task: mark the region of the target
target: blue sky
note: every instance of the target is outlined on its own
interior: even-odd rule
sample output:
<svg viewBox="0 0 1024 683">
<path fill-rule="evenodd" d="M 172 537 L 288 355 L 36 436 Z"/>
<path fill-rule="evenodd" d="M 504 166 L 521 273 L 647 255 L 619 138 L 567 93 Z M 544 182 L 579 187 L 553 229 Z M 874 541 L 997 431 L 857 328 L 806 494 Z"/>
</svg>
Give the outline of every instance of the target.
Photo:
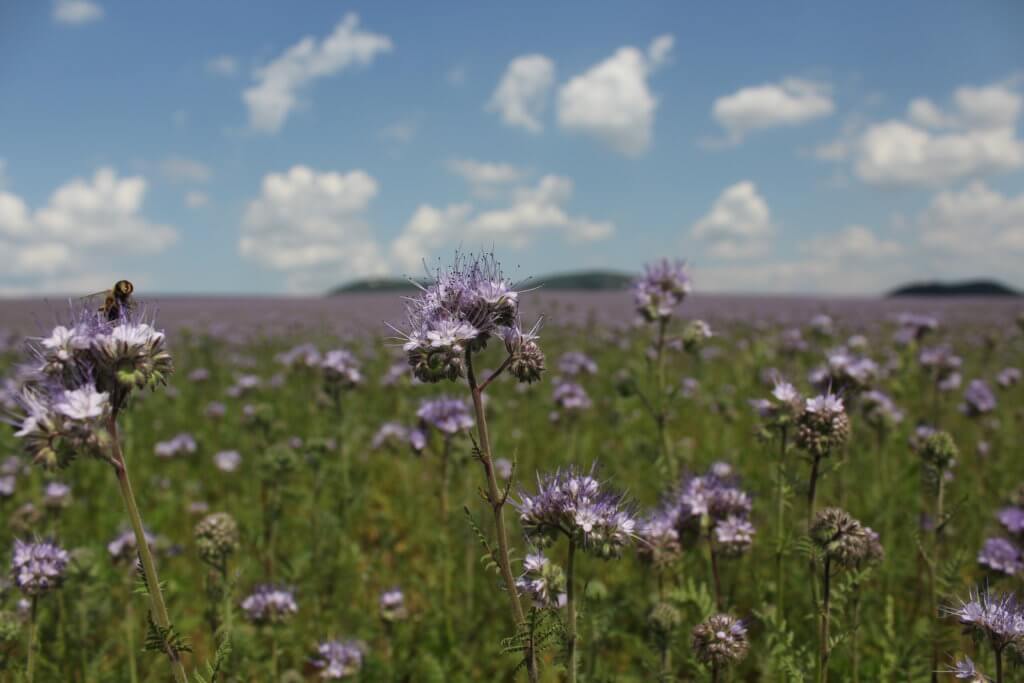
<svg viewBox="0 0 1024 683">
<path fill-rule="evenodd" d="M 909 278 L 995 276 L 1024 287 L 1024 143 L 1021 124 L 1024 74 L 1024 4 L 1016 2 L 650 3 L 129 2 L 64 0 L 4 3 L 0 10 L 0 251 L 6 253 L 0 295 L 98 290 L 121 276 L 160 293 L 309 293 L 367 275 L 418 273 L 421 260 L 447 256 L 456 247 L 492 247 L 520 275 L 596 267 L 636 271 L 645 261 L 667 255 L 688 259 L 699 291 L 875 293 Z"/>
</svg>

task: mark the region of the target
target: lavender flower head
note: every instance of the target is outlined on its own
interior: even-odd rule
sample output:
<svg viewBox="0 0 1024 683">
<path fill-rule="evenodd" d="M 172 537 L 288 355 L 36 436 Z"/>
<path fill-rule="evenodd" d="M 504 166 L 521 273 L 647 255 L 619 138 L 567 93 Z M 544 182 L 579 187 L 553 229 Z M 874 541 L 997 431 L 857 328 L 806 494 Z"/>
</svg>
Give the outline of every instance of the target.
<svg viewBox="0 0 1024 683">
<path fill-rule="evenodd" d="M 796 445 L 816 457 L 828 455 L 833 449 L 845 443 L 850 434 L 850 424 L 841 399 L 832 393 L 828 393 L 807 399 L 803 410 L 797 420 Z"/>
<path fill-rule="evenodd" d="M 997 537 L 986 539 L 978 555 L 977 560 L 979 564 L 993 571 L 1012 576 L 1024 570 L 1024 562 L 1020 549 L 1010 541 Z"/>
<path fill-rule="evenodd" d="M 241 606 L 248 619 L 254 623 L 261 625 L 282 623 L 298 612 L 298 606 L 295 600 L 293 591 L 289 588 L 270 584 L 257 585 L 250 595 L 243 600 Z"/>
<path fill-rule="evenodd" d="M 790 383 L 780 379 L 775 384 L 769 398 L 752 400 L 751 404 L 769 429 L 780 429 L 789 425 L 798 417 L 803 408 L 803 399 L 796 388 Z"/>
<path fill-rule="evenodd" d="M 997 516 L 1001 524 L 1011 533 L 1017 535 L 1024 533 L 1024 508 L 1013 506 L 1002 508 Z"/>
<path fill-rule="evenodd" d="M 524 595 L 529 596 L 538 607 L 551 607 L 558 606 L 560 602 L 560 596 L 566 591 L 566 579 L 562 568 L 551 562 L 543 553 L 533 553 L 527 555 L 523 562 L 523 573 L 516 581 L 516 585 L 519 592 Z"/>
<path fill-rule="evenodd" d="M 667 321 L 689 292 L 692 286 L 683 261 L 663 260 L 646 265 L 644 275 L 634 283 L 633 289 L 635 308 L 643 319 L 649 322 Z"/>
<path fill-rule="evenodd" d="M 329 640 L 320 643 L 317 648 L 317 655 L 312 662 L 313 668 L 319 671 L 319 678 L 327 680 L 339 680 L 358 674 L 362 667 L 365 654 L 366 646 L 362 641 L 350 640 L 341 641 L 335 640 Z"/>
<path fill-rule="evenodd" d="M 229 473 L 234 472 L 238 469 L 242 461 L 242 456 L 238 451 L 234 450 L 219 451 L 214 456 L 214 463 L 218 470 Z"/>
<path fill-rule="evenodd" d="M 43 492 L 43 504 L 49 508 L 64 508 L 71 504 L 71 487 L 61 482 L 55 481 L 48 482 Z"/>
<path fill-rule="evenodd" d="M 990 683 L 991 679 L 980 672 L 973 661 L 970 657 L 964 656 L 964 658 L 956 661 L 953 668 L 945 671 L 945 673 L 951 673 L 956 680 L 965 680 L 971 683 Z"/>
<path fill-rule="evenodd" d="M 637 538 L 637 552 L 640 559 L 655 566 L 669 563 L 680 555 L 682 549 L 677 524 L 679 516 L 678 506 L 673 501 L 669 501 L 653 512 L 638 524 Z"/>
<path fill-rule="evenodd" d="M 393 622 L 403 620 L 409 615 L 405 603 L 405 597 L 403 592 L 398 588 L 391 588 L 382 592 L 379 597 L 379 610 L 381 619 L 386 622 Z"/>
<path fill-rule="evenodd" d="M 596 375 L 598 370 L 597 363 L 591 358 L 582 352 L 576 351 L 570 351 L 563 354 L 559 359 L 558 368 L 562 374 L 571 377 L 584 374 L 591 375 Z"/>
<path fill-rule="evenodd" d="M 969 417 L 976 417 L 994 411 L 997 405 L 995 397 L 991 390 L 983 380 L 975 379 L 970 382 L 964 394 L 964 402 L 962 409 Z"/>
<path fill-rule="evenodd" d="M 417 412 L 421 425 L 435 429 L 439 431 L 446 436 L 452 436 L 462 431 L 470 431 L 474 424 L 474 420 L 466 403 L 461 399 L 443 396 L 441 397 L 422 401 Z"/>
<path fill-rule="evenodd" d="M 1006 367 L 998 373 L 996 381 L 999 386 L 1003 388 L 1009 388 L 1019 383 L 1022 378 L 1022 373 L 1020 369 L 1015 367 Z"/>
<path fill-rule="evenodd" d="M 714 528 L 714 536 L 717 547 L 721 549 L 726 555 L 740 555 L 751 547 L 755 530 L 753 524 L 743 517 L 732 515 L 717 523 Z"/>
<path fill-rule="evenodd" d="M 0 498 L 7 498 L 13 496 L 16 489 L 16 479 L 15 475 L 4 475 L 0 477 Z"/>
<path fill-rule="evenodd" d="M 420 287 L 421 295 L 407 300 L 408 333 L 402 333 L 403 349 L 416 377 L 424 382 L 436 382 L 446 379 L 453 381 L 465 376 L 465 353 L 482 349 L 493 335 L 501 336 L 509 343 L 504 331 L 517 325 L 519 305 L 519 294 L 501 272 L 500 265 L 493 254 L 470 255 L 456 254 L 453 266 L 433 272 L 429 284 Z"/>
<path fill-rule="evenodd" d="M 987 639 L 995 651 L 1000 652 L 1008 645 L 1024 643 L 1024 611 L 1015 596 L 1009 593 L 993 594 L 988 591 L 975 591 L 970 592 L 967 600 L 944 608 L 945 613 L 956 618 L 969 632 Z"/>
<path fill-rule="evenodd" d="M 877 390 L 870 390 L 861 395 L 860 400 L 866 422 L 876 429 L 889 429 L 902 422 L 904 414 L 887 394 Z"/>
<path fill-rule="evenodd" d="M 363 382 L 363 378 L 358 361 L 354 355 L 345 349 L 335 349 L 327 352 L 319 363 L 325 378 L 330 385 L 350 390 Z"/>
<path fill-rule="evenodd" d="M 555 386 L 552 392 L 552 398 L 557 407 L 563 411 L 570 413 L 580 412 L 591 407 L 592 402 L 585 389 L 581 385 L 574 382 L 564 381 L 558 381 Z"/>
<path fill-rule="evenodd" d="M 516 505 L 525 534 L 540 548 L 552 544 L 560 533 L 565 533 L 589 553 L 605 559 L 619 556 L 635 534 L 636 522 L 621 495 L 611 492 L 594 477 L 593 473 L 583 474 L 573 467 L 538 477 L 538 492 L 534 495 L 522 494 Z"/>
<path fill-rule="evenodd" d="M 105 422 L 110 414 L 111 406 L 108 393 L 98 391 L 94 384 L 88 382 L 70 390 L 50 378 L 42 377 L 37 384 L 25 386 L 17 398 L 20 417 L 16 419 L 17 430 L 13 436 L 22 440 L 23 447 L 35 463 L 47 469 L 68 466 L 77 455 L 82 454 L 104 457 L 109 440 L 105 430 Z"/>
<path fill-rule="evenodd" d="M 120 533 L 115 539 L 108 543 L 107 548 L 109 554 L 114 561 L 131 561 L 133 562 L 137 560 L 137 540 L 132 530 L 128 529 Z M 148 531 L 143 531 L 148 545 L 152 548 L 156 542 L 156 537 Z"/>
<path fill-rule="evenodd" d="M 398 422 L 393 421 L 389 421 L 382 424 L 374 435 L 371 442 L 371 449 L 378 450 L 386 445 L 393 444 L 407 444 L 409 441 L 409 429 L 404 425 Z"/>
<path fill-rule="evenodd" d="M 166 458 L 174 457 L 180 454 L 192 454 L 196 452 L 197 448 L 197 444 L 194 438 L 191 434 L 182 432 L 176 435 L 169 440 L 165 441 L 159 442 L 154 446 L 154 453 L 157 457 Z"/>
<path fill-rule="evenodd" d="M 62 581 L 65 570 L 70 558 L 67 552 L 55 544 L 46 541 L 31 543 L 15 539 L 11 568 L 12 577 L 15 584 L 24 594 L 31 596 L 40 595 L 58 587 Z"/>
<path fill-rule="evenodd" d="M 743 622 L 727 614 L 716 614 L 694 628 L 692 634 L 692 647 L 697 657 L 701 662 L 718 666 L 738 662 L 746 656 L 749 646 L 746 627 Z"/>
</svg>

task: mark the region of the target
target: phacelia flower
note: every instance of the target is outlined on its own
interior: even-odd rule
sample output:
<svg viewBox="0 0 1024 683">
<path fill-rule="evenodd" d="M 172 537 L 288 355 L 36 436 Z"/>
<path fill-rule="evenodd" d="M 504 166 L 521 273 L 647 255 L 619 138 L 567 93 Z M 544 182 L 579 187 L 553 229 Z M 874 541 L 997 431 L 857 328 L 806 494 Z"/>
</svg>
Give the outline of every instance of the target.
<svg viewBox="0 0 1024 683">
<path fill-rule="evenodd" d="M 15 539 L 11 568 L 12 577 L 15 584 L 24 594 L 32 596 L 40 595 L 58 587 L 62 581 L 66 567 L 70 559 L 69 553 L 53 543 L 45 541 L 31 543 Z"/>
<path fill-rule="evenodd" d="M 137 541 L 133 531 L 129 529 L 122 532 L 113 540 L 107 544 L 107 549 L 109 554 L 115 562 L 121 561 L 122 562 L 128 561 L 135 562 L 137 559 Z M 147 531 L 143 531 L 148 545 L 152 548 L 156 542 L 156 537 Z"/>
<path fill-rule="evenodd" d="M 298 612 L 298 607 L 292 590 L 286 587 L 269 584 L 263 584 L 255 587 L 252 593 L 242 601 L 241 606 L 247 618 L 254 623 L 261 625 L 282 623 Z"/>
<path fill-rule="evenodd" d="M 570 351 L 565 353 L 559 358 L 558 369 L 563 375 L 572 377 L 583 374 L 592 375 L 596 375 L 598 370 L 597 363 L 591 358 L 582 352 L 576 351 Z"/>
<path fill-rule="evenodd" d="M 841 399 L 833 394 L 830 393 L 807 399 L 804 409 L 797 419 L 796 445 L 816 457 L 826 456 L 834 449 L 844 444 L 850 435 L 850 424 Z"/>
<path fill-rule="evenodd" d="M 1024 611 L 1015 596 L 1009 593 L 994 594 L 987 591 L 972 591 L 966 600 L 946 607 L 944 611 L 949 615 L 954 617 L 970 632 L 987 640 L 995 651 L 1000 652 L 1008 645 L 1024 643 Z"/>
<path fill-rule="evenodd" d="M 508 372 L 521 383 L 530 384 L 540 379 L 545 369 L 545 356 L 538 343 L 540 321 L 530 331 L 524 331 L 517 325 L 507 327 L 503 329 L 502 334 L 506 350 L 509 355 Z"/>
<path fill-rule="evenodd" d="M 71 504 L 71 487 L 61 482 L 56 481 L 52 481 L 47 483 L 43 493 L 43 505 L 49 508 L 64 508 Z"/>
<path fill-rule="evenodd" d="M 645 266 L 645 274 L 634 283 L 633 289 L 635 308 L 644 320 L 651 322 L 668 320 L 689 292 L 691 285 L 684 262 L 665 259 Z"/>
<path fill-rule="evenodd" d="M 322 357 L 319 351 L 315 345 L 307 342 L 296 346 L 275 356 L 275 360 L 279 363 L 288 367 L 306 367 L 310 368 L 315 367 L 321 362 Z"/>
<path fill-rule="evenodd" d="M 996 401 L 995 396 L 985 382 L 979 379 L 975 379 L 970 382 L 964 394 L 964 403 L 962 407 L 963 411 L 970 417 L 975 417 L 989 413 L 995 410 L 996 406 Z"/>
<path fill-rule="evenodd" d="M 240 543 L 240 535 L 237 523 L 230 514 L 223 512 L 207 515 L 196 525 L 194 533 L 197 551 L 200 559 L 214 567 L 222 567 L 232 554 L 238 550 Z"/>
<path fill-rule="evenodd" d="M 571 467 L 538 478 L 538 491 L 536 495 L 521 494 L 520 502 L 516 505 L 525 534 L 538 546 L 543 548 L 553 542 L 559 533 L 566 533 L 588 553 L 604 558 L 617 557 L 635 534 L 636 522 L 621 495 L 611 492 L 590 474 L 584 474 Z"/>
<path fill-rule="evenodd" d="M 452 436 L 460 432 L 470 431 L 474 424 L 474 420 L 465 401 L 457 398 L 443 396 L 433 399 L 429 399 L 422 401 L 416 413 L 421 425 L 435 429 L 447 436 Z"/>
<path fill-rule="evenodd" d="M 854 568 L 871 559 L 878 553 L 880 547 L 877 535 L 843 510 L 838 508 L 826 508 L 816 514 L 811 524 L 810 535 L 813 542 L 824 555 L 834 562 L 846 568 Z"/>
<path fill-rule="evenodd" d="M 692 353 L 701 349 L 708 340 L 712 338 L 712 332 L 710 327 L 704 320 L 693 320 L 687 324 L 682 333 L 682 343 L 685 350 Z"/>
<path fill-rule="evenodd" d="M 889 429 L 902 422 L 904 415 L 888 395 L 878 390 L 873 390 L 863 393 L 859 398 L 866 422 L 876 429 Z"/>
<path fill-rule="evenodd" d="M 1012 534 L 1020 534 L 1024 533 L 1024 508 L 1016 506 L 1009 506 L 999 511 L 998 518 L 1001 524 Z"/>
<path fill-rule="evenodd" d="M 1009 388 L 1019 383 L 1022 378 L 1022 374 L 1021 370 L 1015 367 L 1006 367 L 998 373 L 996 381 L 999 386 L 1003 388 Z"/>
<path fill-rule="evenodd" d="M 358 361 L 354 355 L 347 350 L 338 349 L 327 352 L 319 363 L 329 386 L 334 386 L 343 389 L 350 389 L 362 383 L 363 378 Z"/>
<path fill-rule="evenodd" d="M 677 527 L 679 515 L 678 506 L 670 501 L 656 510 L 638 524 L 637 537 L 637 552 L 639 557 L 646 562 L 655 565 L 667 564 L 679 556 L 681 549 L 679 533 Z"/>
<path fill-rule="evenodd" d="M 563 411 L 571 413 L 585 410 L 591 407 L 592 403 L 585 389 L 580 385 L 574 382 L 564 381 L 559 381 L 555 386 L 552 393 L 553 400 L 557 407 Z"/>
<path fill-rule="evenodd" d="M 23 447 L 35 463 L 47 469 L 67 466 L 77 455 L 91 455 L 106 458 L 109 439 L 105 429 L 105 423 L 111 408 L 107 392 L 99 392 L 92 383 L 84 383 L 70 389 L 50 378 L 42 377 L 23 387 L 17 399 L 14 422 L 17 429 L 14 436 L 22 441 Z"/>
<path fill-rule="evenodd" d="M 542 553 L 527 554 L 523 562 L 523 573 L 516 581 L 517 588 L 520 593 L 530 597 L 538 607 L 550 607 L 559 605 L 559 597 L 566 591 L 566 578 L 561 567 L 552 562 Z"/>
<path fill-rule="evenodd" d="M 714 537 L 716 546 L 728 555 L 739 555 L 749 549 L 752 544 L 755 531 L 753 524 L 746 519 L 735 515 L 731 515 L 725 519 L 717 523 L 714 528 Z"/>
<path fill-rule="evenodd" d="M 386 622 L 393 622 L 403 620 L 409 615 L 405 603 L 405 597 L 403 592 L 398 588 L 391 588 L 382 592 L 379 597 L 379 610 L 381 619 Z"/>
<path fill-rule="evenodd" d="M 15 475 L 4 475 L 0 477 L 0 498 L 7 498 L 13 496 L 16 489 L 16 479 Z"/>
<path fill-rule="evenodd" d="M 952 674 L 955 679 L 968 681 L 970 683 L 990 683 L 991 679 L 980 672 L 973 661 L 970 657 L 964 656 L 964 658 L 956 661 L 953 668 L 944 672 Z"/>
<path fill-rule="evenodd" d="M 698 659 L 705 664 L 722 666 L 738 662 L 746 656 L 749 646 L 746 627 L 743 622 L 727 614 L 715 614 L 694 628 L 692 634 L 692 647 Z"/>
<path fill-rule="evenodd" d="M 154 447 L 154 453 L 157 457 L 166 458 L 174 457 L 180 454 L 191 454 L 196 452 L 197 448 L 197 444 L 194 438 L 191 434 L 182 432 L 178 434 L 166 441 L 158 442 Z"/>
<path fill-rule="evenodd" d="M 220 471 L 230 473 L 236 471 L 242 463 L 242 455 L 237 451 L 233 450 L 219 451 L 214 456 L 214 464 Z"/>
<path fill-rule="evenodd" d="M 338 680 L 357 675 L 362 668 L 365 655 L 366 646 L 363 642 L 354 640 L 329 640 L 320 643 L 317 648 L 317 655 L 312 662 L 312 667 L 319 672 L 318 677 L 327 680 Z"/>
<path fill-rule="evenodd" d="M 986 539 L 978 555 L 977 560 L 979 564 L 994 571 L 1008 575 L 1014 575 L 1024 570 L 1024 560 L 1020 549 L 1010 541 L 997 537 Z"/>
</svg>

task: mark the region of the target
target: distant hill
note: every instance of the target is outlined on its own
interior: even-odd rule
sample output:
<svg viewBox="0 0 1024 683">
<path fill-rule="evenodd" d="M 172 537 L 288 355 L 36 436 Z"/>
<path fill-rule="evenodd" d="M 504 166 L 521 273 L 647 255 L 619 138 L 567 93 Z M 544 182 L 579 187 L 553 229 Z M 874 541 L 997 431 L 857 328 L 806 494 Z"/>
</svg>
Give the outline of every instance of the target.
<svg viewBox="0 0 1024 683">
<path fill-rule="evenodd" d="M 600 291 L 622 290 L 628 287 L 635 277 L 631 275 L 612 271 L 582 271 L 578 272 L 553 274 L 547 276 L 530 278 L 524 282 L 523 286 L 528 288 L 539 287 L 545 290 L 577 290 Z M 329 295 L 360 293 L 413 291 L 416 287 L 409 280 L 401 278 L 373 278 L 354 281 L 330 290 Z"/>
<path fill-rule="evenodd" d="M 947 283 L 941 282 L 933 282 L 911 283 L 892 290 L 887 296 L 891 297 L 926 296 L 1020 296 L 1020 293 L 998 282 L 987 280 L 972 280 L 967 281 Z"/>
</svg>

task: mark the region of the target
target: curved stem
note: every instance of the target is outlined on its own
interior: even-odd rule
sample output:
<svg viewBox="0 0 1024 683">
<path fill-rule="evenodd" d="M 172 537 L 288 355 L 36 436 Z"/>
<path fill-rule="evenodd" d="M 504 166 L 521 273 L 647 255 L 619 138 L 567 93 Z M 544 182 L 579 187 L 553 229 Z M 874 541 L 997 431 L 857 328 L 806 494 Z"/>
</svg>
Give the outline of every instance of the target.
<svg viewBox="0 0 1024 683">
<path fill-rule="evenodd" d="M 122 451 L 115 412 L 109 419 L 107 428 L 112 440 L 112 455 L 121 495 L 125 503 L 136 540 L 137 549 L 142 565 L 155 623 L 162 629 L 169 632 L 171 625 L 161 588 L 153 556 L 146 539 L 141 517 L 132 488 L 125 460 Z M 170 661 L 173 675 L 176 683 L 187 683 L 187 678 L 177 650 L 168 646 L 166 653 Z"/>
<path fill-rule="evenodd" d="M 575 683 L 577 674 L 577 620 L 575 598 L 574 575 L 574 568 L 576 545 L 574 539 L 570 536 L 568 550 L 567 573 L 567 637 L 568 659 L 568 683 Z"/>
<path fill-rule="evenodd" d="M 493 465 L 492 453 L 482 396 L 482 388 L 477 384 L 472 361 L 472 354 L 468 349 L 466 355 L 467 377 L 472 397 L 476 419 L 480 460 L 484 469 L 487 486 L 487 497 L 492 509 L 498 546 L 498 561 L 504 584 L 510 600 L 515 624 L 518 630 L 526 627 L 526 620 L 511 567 L 508 538 L 504 523 L 503 508 L 506 501 L 504 495 L 499 488 Z M 535 653 L 531 645 L 527 647 L 526 662 L 529 680 L 533 683 L 538 682 Z"/>
<path fill-rule="evenodd" d="M 819 652 L 818 683 L 828 683 L 828 664 L 830 653 L 829 639 L 830 625 L 830 559 L 826 554 L 823 573 L 823 598 L 820 622 L 819 637 Z"/>
</svg>

